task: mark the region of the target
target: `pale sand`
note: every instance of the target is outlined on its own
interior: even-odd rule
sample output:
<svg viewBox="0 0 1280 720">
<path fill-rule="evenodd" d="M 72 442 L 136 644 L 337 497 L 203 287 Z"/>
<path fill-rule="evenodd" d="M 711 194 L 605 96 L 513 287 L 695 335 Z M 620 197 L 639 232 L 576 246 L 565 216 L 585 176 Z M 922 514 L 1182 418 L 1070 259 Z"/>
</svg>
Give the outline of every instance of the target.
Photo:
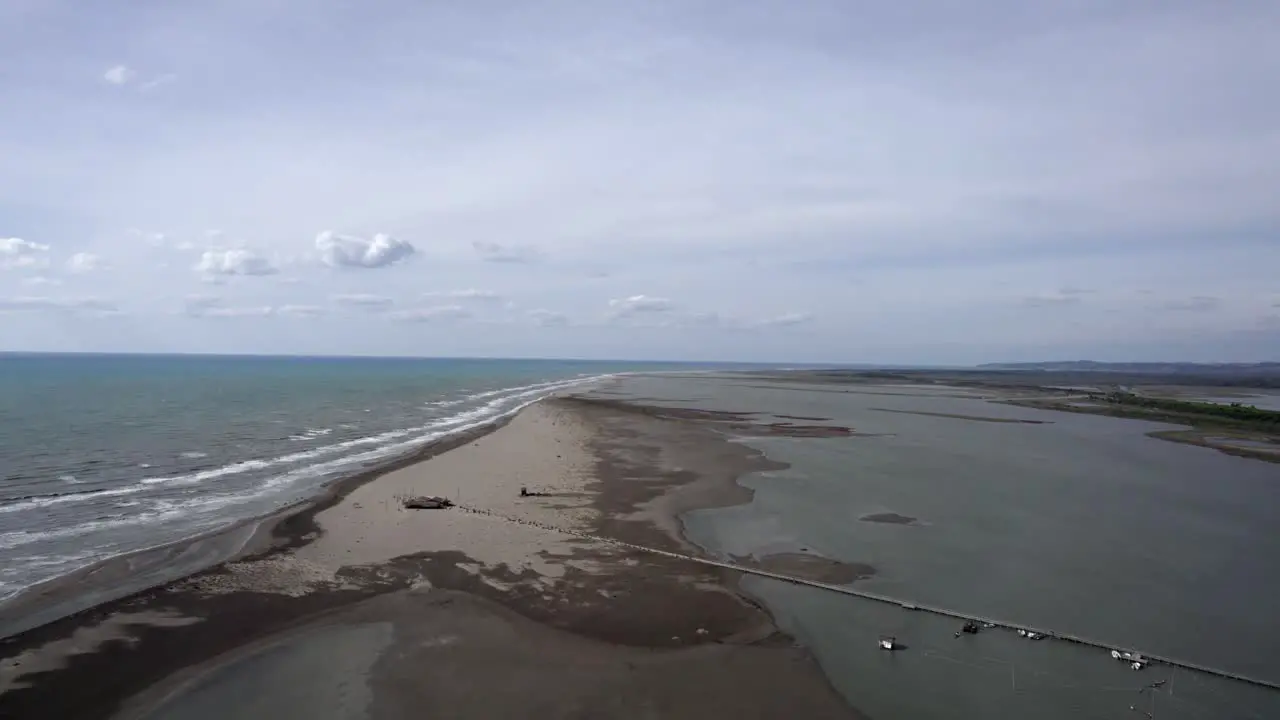
<svg viewBox="0 0 1280 720">
<path fill-rule="evenodd" d="M 456 509 L 438 510 L 404 509 L 403 498 L 421 495 L 447 496 L 465 506 L 569 530 L 588 531 L 598 512 L 591 506 L 595 459 L 588 447 L 593 430 L 578 413 L 554 403 L 539 403 L 522 410 L 507 426 L 450 451 L 388 473 L 355 488 L 336 504 L 314 516 L 319 536 L 291 552 L 225 565 L 226 573 L 196 577 L 170 588 L 176 592 L 194 591 L 213 594 L 249 591 L 298 596 L 320 590 L 349 588 L 352 584 L 337 576 L 346 567 L 374 567 L 392 559 L 425 552 L 460 550 L 476 562 L 458 566 L 475 574 L 498 567 L 520 574 L 532 570 L 547 589 L 570 568 L 593 571 L 603 559 L 622 554 L 615 546 Z M 522 486 L 546 496 L 520 497 Z M 496 588 L 501 582 L 489 576 L 485 581 Z"/>
<path fill-rule="evenodd" d="M 593 477 L 594 459 L 586 446 L 591 433 L 578 416 L 555 405 L 543 403 L 524 409 L 509 425 L 470 444 L 381 477 L 356 489 L 338 504 L 315 517 L 323 536 L 295 553 L 296 558 L 336 569 L 346 565 L 368 565 L 423 551 L 464 550 L 468 556 L 485 565 L 505 564 L 512 569 L 528 567 L 545 576 L 560 577 L 575 548 L 608 551 L 611 546 L 457 510 L 404 510 L 402 498 L 417 495 L 447 496 L 466 506 L 565 529 L 586 531 L 595 514 L 587 488 Z M 520 497 L 520 488 L 554 494 L 547 497 Z"/>
</svg>

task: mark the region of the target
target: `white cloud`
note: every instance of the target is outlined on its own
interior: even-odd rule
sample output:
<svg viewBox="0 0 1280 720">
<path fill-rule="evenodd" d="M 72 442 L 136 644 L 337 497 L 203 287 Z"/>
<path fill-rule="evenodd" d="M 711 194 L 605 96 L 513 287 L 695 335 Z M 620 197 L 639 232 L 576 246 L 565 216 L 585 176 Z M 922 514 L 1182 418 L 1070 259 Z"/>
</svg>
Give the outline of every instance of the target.
<svg viewBox="0 0 1280 720">
<path fill-rule="evenodd" d="M 503 300 L 503 296 L 497 292 L 474 289 L 462 289 L 464 290 L 446 291 L 439 291 L 423 293 L 422 297 L 427 300 L 444 299 L 484 302 L 499 302 Z"/>
<path fill-rule="evenodd" d="M 119 313 L 119 308 L 115 303 L 97 298 L 68 298 L 34 297 L 25 297 L 0 298 L 0 312 L 23 312 L 56 311 L 84 312 L 92 314 L 114 314 Z"/>
<path fill-rule="evenodd" d="M 787 327 L 799 325 L 807 323 L 813 320 L 814 316 L 809 313 L 790 313 L 782 315 L 763 319 L 752 323 L 752 326 L 765 328 L 772 327 Z"/>
<path fill-rule="evenodd" d="M 326 310 L 322 307 L 310 305 L 283 305 L 276 308 L 276 312 L 281 315 L 295 317 L 317 317 L 326 314 Z"/>
<path fill-rule="evenodd" d="M 346 306 L 362 308 L 368 310 L 383 310 L 388 308 L 393 304 L 393 300 L 388 297 L 370 294 L 342 294 L 332 296 L 331 300 L 335 303 Z"/>
<path fill-rule="evenodd" d="M 234 306 L 230 307 L 218 307 L 206 309 L 200 317 L 218 317 L 231 318 L 254 317 L 265 317 L 274 314 L 274 309 L 270 306 Z"/>
<path fill-rule="evenodd" d="M 531 309 L 526 314 L 536 325 L 547 327 L 554 327 L 565 326 L 569 324 L 569 319 L 566 314 L 546 309 Z"/>
<path fill-rule="evenodd" d="M 48 266 L 47 252 L 51 249 L 49 245 L 28 241 L 17 237 L 6 238 L 0 237 L 0 268 L 15 268 L 40 269 Z"/>
<path fill-rule="evenodd" d="M 427 322 L 441 320 L 456 320 L 470 318 L 473 312 L 459 305 L 446 305 L 431 307 L 402 310 L 390 313 L 390 317 L 397 320 L 416 322 Z"/>
<path fill-rule="evenodd" d="M 222 298 L 217 296 L 196 294 L 186 296 L 181 313 L 190 317 L 201 318 L 241 318 L 264 317 L 274 314 L 274 308 L 266 305 L 236 306 L 228 306 Z"/>
<path fill-rule="evenodd" d="M 127 84 L 136 76 L 136 72 L 125 65 L 121 64 L 110 68 L 103 74 L 103 80 L 110 84 L 119 86 Z"/>
<path fill-rule="evenodd" d="M 81 252 L 73 255 L 67 260 L 66 265 L 68 271 L 74 274 L 85 274 L 102 268 L 104 264 L 100 256 L 91 253 Z"/>
<path fill-rule="evenodd" d="M 393 265 L 405 260 L 415 253 L 415 247 L 409 243 L 385 234 L 377 234 L 371 239 L 338 234 L 332 231 L 323 231 L 316 237 L 315 246 L 322 262 L 331 267 L 378 268 Z"/>
<path fill-rule="evenodd" d="M 642 294 L 624 298 L 610 299 L 609 305 L 615 317 L 627 317 L 640 314 L 666 313 L 674 310 L 675 304 L 667 298 L 646 296 Z"/>
<path fill-rule="evenodd" d="M 533 263 L 542 259 L 543 254 L 538 248 L 528 245 L 512 246 L 482 241 L 473 241 L 472 245 L 483 261 L 499 263 Z"/>
<path fill-rule="evenodd" d="M 35 287 L 46 286 L 59 286 L 63 284 L 62 280 L 41 275 L 27 277 L 22 279 L 22 284 Z"/>
<path fill-rule="evenodd" d="M 278 272 L 277 268 L 266 258 L 246 249 L 237 248 L 224 250 L 208 250 L 203 253 L 199 261 L 194 267 L 196 271 L 211 275 L 233 275 L 256 276 L 269 275 Z"/>
</svg>

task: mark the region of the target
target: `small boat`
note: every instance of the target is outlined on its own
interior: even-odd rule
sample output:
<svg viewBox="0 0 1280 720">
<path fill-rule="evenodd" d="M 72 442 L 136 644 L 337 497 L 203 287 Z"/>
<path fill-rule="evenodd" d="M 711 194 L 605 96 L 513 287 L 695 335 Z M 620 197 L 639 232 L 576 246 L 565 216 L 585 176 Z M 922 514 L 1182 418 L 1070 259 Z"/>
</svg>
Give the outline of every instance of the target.
<svg viewBox="0 0 1280 720">
<path fill-rule="evenodd" d="M 896 638 L 892 636 L 881 636 L 879 640 L 879 649 L 891 651 L 895 650 L 899 647 L 896 642 Z"/>
<path fill-rule="evenodd" d="M 1039 640 L 1045 637 L 1043 634 L 1023 629 L 1019 629 L 1017 632 L 1019 636 L 1021 636 L 1031 640 Z"/>
<path fill-rule="evenodd" d="M 971 620 L 965 623 L 962 627 L 961 632 L 968 634 L 977 634 L 979 631 L 979 627 L 977 623 Z"/>
<path fill-rule="evenodd" d="M 1133 670 L 1141 670 L 1147 665 L 1149 661 L 1139 653 L 1135 652 L 1111 650 L 1111 658 L 1129 663 Z"/>
</svg>

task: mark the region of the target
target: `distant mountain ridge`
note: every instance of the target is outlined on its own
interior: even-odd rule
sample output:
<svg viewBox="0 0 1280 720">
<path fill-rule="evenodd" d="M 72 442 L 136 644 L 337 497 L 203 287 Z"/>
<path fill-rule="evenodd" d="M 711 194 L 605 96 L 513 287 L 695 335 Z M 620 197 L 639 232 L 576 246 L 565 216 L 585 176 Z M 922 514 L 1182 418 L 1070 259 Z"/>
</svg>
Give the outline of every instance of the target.
<svg viewBox="0 0 1280 720">
<path fill-rule="evenodd" d="M 1104 362 L 1084 360 L 1071 361 L 1026 362 L 1008 363 L 986 363 L 976 367 L 986 370 L 1011 370 L 1057 372 L 1099 372 L 1145 374 L 1229 375 L 1280 375 L 1280 362 L 1238 363 L 1145 362 Z"/>
</svg>

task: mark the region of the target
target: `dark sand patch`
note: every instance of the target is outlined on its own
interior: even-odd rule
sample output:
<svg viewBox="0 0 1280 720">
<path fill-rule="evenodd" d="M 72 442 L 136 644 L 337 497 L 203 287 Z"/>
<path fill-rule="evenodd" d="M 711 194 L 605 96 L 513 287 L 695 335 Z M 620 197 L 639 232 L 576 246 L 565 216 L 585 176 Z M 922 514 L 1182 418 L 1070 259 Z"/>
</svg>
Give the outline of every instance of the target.
<svg viewBox="0 0 1280 720">
<path fill-rule="evenodd" d="M 760 451 L 738 443 L 727 442 L 723 435 L 711 429 L 719 425 L 687 421 L 653 422 L 645 412 L 632 413 L 628 404 L 602 404 L 576 397 L 553 401 L 573 408 L 595 428 L 589 447 L 596 460 L 592 490 L 597 518 L 591 533 L 649 547 L 701 554 L 701 549 L 685 541 L 678 517 L 689 510 L 750 503 L 754 492 L 736 482 L 742 475 L 761 471 L 786 469 L 787 465 L 769 459 Z"/>
<path fill-rule="evenodd" d="M 757 385 L 738 383 L 725 383 L 732 385 L 757 389 L 776 390 L 790 393 L 795 392 L 841 394 L 928 398 L 978 399 L 974 394 L 966 394 L 931 392 L 905 392 L 875 391 L 852 389 L 834 389 L 826 387 L 798 387 L 789 385 L 784 387 L 773 385 Z M 775 379 L 781 383 L 802 383 L 825 384 L 823 380 L 807 380 Z M 953 387 L 942 387 L 925 384 L 908 384 L 912 387 L 931 390 L 956 389 Z M 866 383 L 866 385 L 875 385 L 882 384 L 896 386 L 901 386 L 905 383 Z"/>
<path fill-rule="evenodd" d="M 1275 463 L 1280 463 L 1280 443 L 1272 436 L 1253 434 L 1245 436 L 1225 436 L 1221 430 L 1210 431 L 1195 429 L 1159 430 L 1146 433 L 1148 437 L 1185 444 L 1214 449 L 1224 454 Z"/>
<path fill-rule="evenodd" d="M 786 552 L 767 555 L 756 559 L 735 557 L 734 561 L 747 565 L 754 565 L 768 571 L 831 584 L 842 585 L 873 577 L 877 572 L 876 568 L 868 564 L 843 562 L 809 553 Z"/>
<path fill-rule="evenodd" d="M 352 681 L 351 690 L 340 695 L 342 708 L 319 708 L 318 720 L 340 717 L 399 718 L 441 717 L 458 718 L 706 718 L 851 717 L 818 674 L 807 674 L 800 683 L 787 680 L 812 662 L 798 650 L 706 645 L 694 651 L 660 653 L 596 642 L 535 623 L 499 605 L 468 594 L 435 589 L 393 593 L 334 612 L 301 631 L 265 638 L 257 646 L 191 669 L 168 680 L 131 702 L 121 719 L 146 718 L 157 708 L 161 717 L 189 717 L 194 710 L 206 717 L 288 717 L 257 714 L 264 706 L 288 710 L 291 690 L 323 679 Z M 351 672 L 335 674 L 314 663 L 315 647 L 328 648 L 335 664 L 360 665 Z M 376 643 L 350 643 L 366 634 L 379 636 Z M 351 709 L 355 714 L 339 714 L 338 709 Z"/>
<path fill-rule="evenodd" d="M 1053 421 L 1009 418 L 1002 418 L 922 411 L 916 411 L 882 408 L 868 408 L 875 411 L 955 419 L 984 422 L 1019 424 L 1051 424 Z"/>
<path fill-rule="evenodd" d="M 902 515 L 895 513 L 875 513 L 862 516 L 858 520 L 866 522 L 902 525 L 915 525 L 919 524 L 918 518 Z"/>
<path fill-rule="evenodd" d="M 806 421 L 827 422 L 831 421 L 831 418 L 822 417 L 775 414 L 774 417 L 785 420 L 797 420 Z"/>
<path fill-rule="evenodd" d="M 717 411 L 683 408 L 668 408 L 627 401 L 603 399 L 590 395 L 577 395 L 562 399 L 563 401 L 595 406 L 623 413 L 631 413 L 666 420 L 679 420 L 705 423 L 727 432 L 749 435 L 806 438 L 850 437 L 856 434 L 852 428 L 842 426 L 822 425 L 802 425 L 789 422 L 778 422 L 766 423 L 756 421 L 756 416 L 768 414 L 763 412 Z"/>
<path fill-rule="evenodd" d="M 588 404 L 621 412 L 637 414 L 664 419 L 671 419 L 731 422 L 748 422 L 760 412 L 707 410 L 703 409 L 671 407 L 646 404 L 632 400 L 617 400 L 597 397 L 593 394 L 581 394 L 560 398 L 561 402 Z"/>
</svg>

